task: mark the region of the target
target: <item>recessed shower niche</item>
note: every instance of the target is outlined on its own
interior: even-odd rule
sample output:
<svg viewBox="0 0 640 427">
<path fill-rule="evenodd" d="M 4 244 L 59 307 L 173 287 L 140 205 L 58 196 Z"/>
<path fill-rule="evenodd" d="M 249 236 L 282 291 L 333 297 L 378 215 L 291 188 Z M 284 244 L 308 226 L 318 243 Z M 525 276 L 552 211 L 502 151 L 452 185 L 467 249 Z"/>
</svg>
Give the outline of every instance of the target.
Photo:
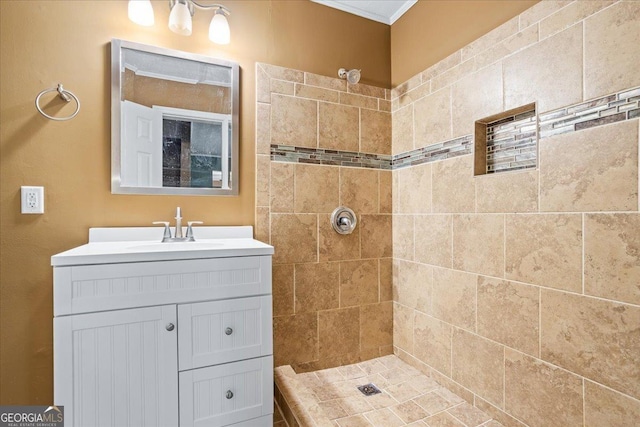
<svg viewBox="0 0 640 427">
<path fill-rule="evenodd" d="M 526 169 L 537 168 L 538 141 L 536 106 L 535 102 L 517 108 L 484 118 L 475 122 L 474 149 L 474 176 Z"/>
</svg>

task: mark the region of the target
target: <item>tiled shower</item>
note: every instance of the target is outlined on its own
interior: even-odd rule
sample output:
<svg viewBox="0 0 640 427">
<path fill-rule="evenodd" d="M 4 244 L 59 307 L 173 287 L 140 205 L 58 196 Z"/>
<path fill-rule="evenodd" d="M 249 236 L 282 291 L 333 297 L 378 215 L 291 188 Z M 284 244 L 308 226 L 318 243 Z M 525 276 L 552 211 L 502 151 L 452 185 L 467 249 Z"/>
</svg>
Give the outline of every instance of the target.
<svg viewBox="0 0 640 427">
<path fill-rule="evenodd" d="M 257 64 L 257 160 L 256 237 L 274 245 L 274 349 L 276 366 L 290 365 L 297 374 L 354 364 L 394 353 L 400 359 L 506 426 L 632 425 L 640 416 L 640 235 L 638 151 L 639 146 L 640 76 L 637 69 L 640 40 L 640 3 L 629 1 L 543 1 L 390 91 L 265 64 Z M 474 151 L 474 122 L 535 102 L 536 168 L 474 175 L 474 158 L 488 154 Z M 331 230 L 329 215 L 340 204 L 354 209 L 360 221 L 353 235 L 341 236 Z"/>
</svg>

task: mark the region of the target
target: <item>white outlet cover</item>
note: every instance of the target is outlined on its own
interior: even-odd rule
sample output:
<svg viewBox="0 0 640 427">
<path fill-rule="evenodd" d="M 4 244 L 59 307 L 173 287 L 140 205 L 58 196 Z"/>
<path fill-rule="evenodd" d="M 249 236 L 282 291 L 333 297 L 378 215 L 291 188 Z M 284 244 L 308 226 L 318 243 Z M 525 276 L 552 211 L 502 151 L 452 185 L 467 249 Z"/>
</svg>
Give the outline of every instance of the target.
<svg viewBox="0 0 640 427">
<path fill-rule="evenodd" d="M 40 186 L 21 186 L 21 214 L 44 214 L 44 187 Z"/>
</svg>

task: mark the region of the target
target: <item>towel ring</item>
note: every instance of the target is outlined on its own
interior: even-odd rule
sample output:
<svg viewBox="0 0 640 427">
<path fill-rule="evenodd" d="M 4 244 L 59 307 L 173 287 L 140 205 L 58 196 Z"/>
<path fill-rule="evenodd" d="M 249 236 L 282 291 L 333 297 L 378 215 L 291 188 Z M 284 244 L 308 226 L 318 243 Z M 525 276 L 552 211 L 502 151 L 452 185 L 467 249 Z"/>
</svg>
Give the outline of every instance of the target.
<svg viewBox="0 0 640 427">
<path fill-rule="evenodd" d="M 62 84 L 58 84 L 56 88 L 50 88 L 44 90 L 38 94 L 35 100 L 35 105 L 39 113 L 45 117 L 52 120 L 57 121 L 66 121 L 71 119 L 75 117 L 78 113 L 80 109 L 80 102 L 76 95 L 69 91 L 64 89 L 63 88 Z M 59 93 L 60 98 L 69 103 L 73 99 L 76 104 L 76 110 L 69 116 L 60 118 L 51 116 L 45 113 L 40 106 L 40 99 L 44 94 L 55 91 Z"/>
</svg>

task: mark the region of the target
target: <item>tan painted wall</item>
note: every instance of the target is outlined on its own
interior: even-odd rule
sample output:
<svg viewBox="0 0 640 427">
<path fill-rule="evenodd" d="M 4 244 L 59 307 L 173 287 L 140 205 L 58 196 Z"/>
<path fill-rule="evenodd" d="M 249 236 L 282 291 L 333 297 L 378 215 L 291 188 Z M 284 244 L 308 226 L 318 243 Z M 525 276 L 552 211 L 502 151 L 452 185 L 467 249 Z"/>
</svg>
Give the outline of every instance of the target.
<svg viewBox="0 0 640 427">
<path fill-rule="evenodd" d="M 392 85 L 397 86 L 411 77 L 443 59 L 452 53 L 534 5 L 538 0 L 503 1 L 499 0 L 421 0 L 391 26 L 391 65 Z"/>
<path fill-rule="evenodd" d="M 255 148 L 254 138 L 255 62 L 261 61 L 333 76 L 340 67 L 362 67 L 364 82 L 390 87 L 389 27 L 306 1 L 252 1 L 230 2 L 232 43 L 222 48 L 207 41 L 209 12 L 197 11 L 194 21 L 194 34 L 188 38 L 171 33 L 167 28 L 168 12 L 167 1 L 154 1 L 156 24 L 150 28 L 138 26 L 127 20 L 127 1 L 4 1 L 0 3 L 1 65 L 1 236 L 0 317 L 1 323 L 0 404 L 48 404 L 52 402 L 52 272 L 49 264 L 51 255 L 86 242 L 88 228 L 99 226 L 147 226 L 151 221 L 170 219 L 176 206 L 181 206 L 186 219 L 200 219 L 211 225 L 254 224 Z M 109 41 L 116 38 L 235 60 L 241 65 L 241 184 L 239 197 L 182 197 L 111 195 L 110 190 L 110 94 Z M 82 103 L 80 114 L 69 122 L 53 122 L 39 115 L 32 104 L 37 93 L 60 82 L 79 96 Z M 44 185 L 46 214 L 42 215 L 20 215 L 19 210 L 20 185 Z"/>
</svg>

